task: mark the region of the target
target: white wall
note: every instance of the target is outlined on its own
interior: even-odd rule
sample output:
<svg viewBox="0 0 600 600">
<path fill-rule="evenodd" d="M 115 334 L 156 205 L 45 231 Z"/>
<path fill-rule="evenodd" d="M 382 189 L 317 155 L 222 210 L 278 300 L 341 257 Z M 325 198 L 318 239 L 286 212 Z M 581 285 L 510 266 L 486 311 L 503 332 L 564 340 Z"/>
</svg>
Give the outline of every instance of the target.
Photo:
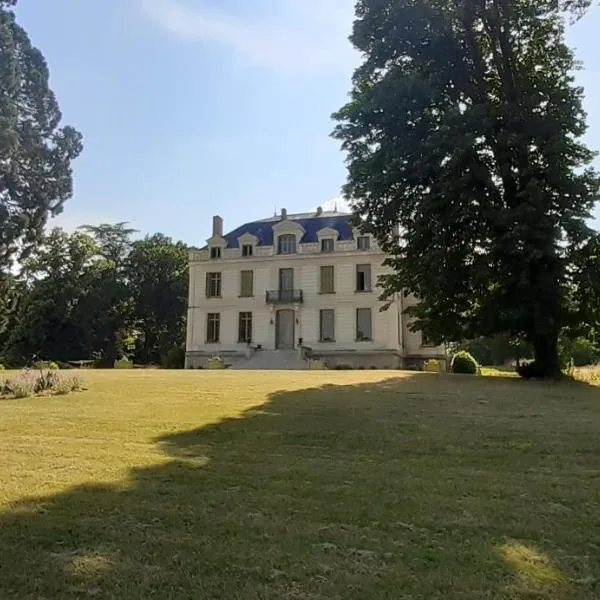
<svg viewBox="0 0 600 600">
<path fill-rule="evenodd" d="M 279 268 L 294 268 L 294 288 L 303 290 L 304 302 L 297 306 L 296 340 L 301 337 L 306 345 L 326 350 L 353 349 L 363 350 L 384 349 L 400 349 L 397 307 L 391 307 L 387 312 L 378 312 L 381 304 L 378 300 L 380 290 L 376 287 L 377 277 L 385 271 L 381 264 L 384 256 L 378 252 L 347 251 L 324 254 L 316 253 L 309 255 L 305 253 L 287 256 L 256 256 L 246 259 L 239 257 L 211 261 L 202 253 L 193 253 L 190 265 L 190 288 L 187 351 L 219 352 L 224 351 L 242 351 L 246 345 L 238 343 L 238 312 L 253 312 L 253 343 L 272 350 L 275 346 L 275 309 L 293 307 L 289 305 L 271 306 L 265 302 L 266 291 L 279 289 Z M 356 342 L 356 308 L 371 308 L 373 342 Z M 320 343 L 319 338 L 319 313 L 321 309 L 335 309 L 335 343 Z M 206 315 L 209 311 L 221 313 L 221 340 L 219 344 L 206 344 Z M 371 264 L 373 292 L 356 292 L 356 268 L 357 264 Z M 335 271 L 335 294 L 320 295 L 320 266 L 334 265 Z M 219 271 L 222 275 L 222 298 L 205 298 L 206 273 Z M 254 296 L 250 298 L 239 298 L 241 270 L 254 270 Z"/>
</svg>

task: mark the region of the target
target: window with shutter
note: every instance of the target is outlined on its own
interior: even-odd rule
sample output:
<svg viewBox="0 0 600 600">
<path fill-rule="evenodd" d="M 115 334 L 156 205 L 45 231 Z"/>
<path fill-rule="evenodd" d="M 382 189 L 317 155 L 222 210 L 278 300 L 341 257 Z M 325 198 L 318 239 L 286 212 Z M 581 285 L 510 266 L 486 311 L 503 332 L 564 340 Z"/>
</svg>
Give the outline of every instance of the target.
<svg viewBox="0 0 600 600">
<path fill-rule="evenodd" d="M 334 266 L 322 266 L 320 269 L 320 294 L 331 294 L 335 293 L 334 276 Z"/>
<path fill-rule="evenodd" d="M 324 309 L 320 311 L 320 342 L 331 342 L 335 341 L 335 311 L 332 309 Z"/>
<path fill-rule="evenodd" d="M 240 292 L 240 297 L 253 297 L 253 271 L 241 271 Z"/>
</svg>

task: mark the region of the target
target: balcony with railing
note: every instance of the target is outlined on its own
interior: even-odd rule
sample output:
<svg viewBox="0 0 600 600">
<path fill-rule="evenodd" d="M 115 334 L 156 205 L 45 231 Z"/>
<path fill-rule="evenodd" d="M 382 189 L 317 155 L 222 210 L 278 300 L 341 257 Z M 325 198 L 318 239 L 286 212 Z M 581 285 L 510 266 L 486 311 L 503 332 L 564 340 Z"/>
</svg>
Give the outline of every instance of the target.
<svg viewBox="0 0 600 600">
<path fill-rule="evenodd" d="M 266 304 L 288 304 L 303 303 L 303 290 L 295 289 L 281 289 L 279 290 L 270 290 L 266 292 Z"/>
</svg>

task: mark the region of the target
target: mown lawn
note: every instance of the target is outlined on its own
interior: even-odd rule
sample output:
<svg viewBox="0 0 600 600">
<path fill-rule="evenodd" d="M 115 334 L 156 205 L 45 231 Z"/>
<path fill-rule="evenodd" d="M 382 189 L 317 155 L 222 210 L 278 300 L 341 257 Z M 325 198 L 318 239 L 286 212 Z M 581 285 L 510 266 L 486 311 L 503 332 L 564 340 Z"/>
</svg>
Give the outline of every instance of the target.
<svg viewBox="0 0 600 600">
<path fill-rule="evenodd" d="M 537 384 L 513 379 L 372 372 L 200 372 L 123 371 L 86 373 L 87 391 L 71 397 L 0 401 L 0 599 L 300 599 L 600 599 L 600 388 L 581 383 Z"/>
</svg>

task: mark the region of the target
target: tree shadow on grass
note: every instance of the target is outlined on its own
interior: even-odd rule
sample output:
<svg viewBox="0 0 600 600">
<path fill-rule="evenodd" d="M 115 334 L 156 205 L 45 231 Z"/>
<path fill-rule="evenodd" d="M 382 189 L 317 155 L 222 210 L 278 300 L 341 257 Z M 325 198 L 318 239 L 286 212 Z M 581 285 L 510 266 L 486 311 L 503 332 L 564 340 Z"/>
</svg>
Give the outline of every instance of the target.
<svg viewBox="0 0 600 600">
<path fill-rule="evenodd" d="M 267 403 L 248 410 L 242 417 L 156 439 L 169 462 L 132 470 L 129 481 L 113 485 L 82 485 L 51 497 L 22 500 L 0 515 L 0 598 L 230 599 L 525 598 L 598 598 L 594 574 L 600 567 L 596 542 L 600 526 L 600 504 L 597 390 L 568 387 L 516 386 L 511 382 L 463 379 L 451 385 L 445 378 L 421 376 L 364 385 L 331 386 L 272 394 Z M 545 571 L 530 565 L 541 556 Z M 553 576 L 529 577 L 539 571 Z"/>
</svg>

